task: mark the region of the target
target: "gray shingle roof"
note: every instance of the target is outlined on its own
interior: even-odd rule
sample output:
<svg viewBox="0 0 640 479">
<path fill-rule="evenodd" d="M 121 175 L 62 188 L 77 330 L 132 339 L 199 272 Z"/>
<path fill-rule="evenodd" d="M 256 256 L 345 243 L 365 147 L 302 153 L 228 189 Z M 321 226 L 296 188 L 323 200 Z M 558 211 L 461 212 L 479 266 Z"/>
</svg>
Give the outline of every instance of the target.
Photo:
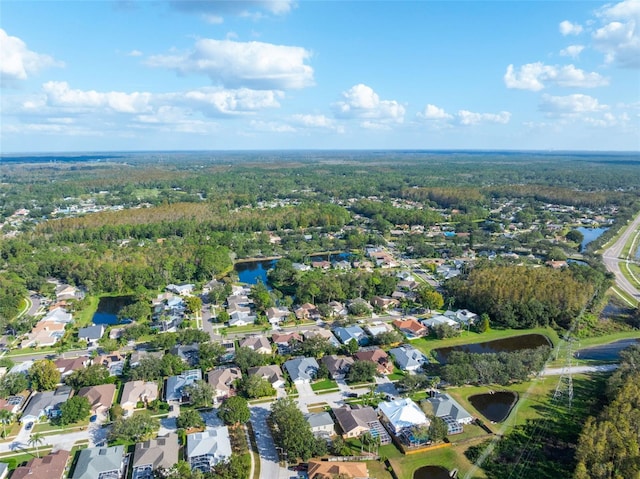
<svg viewBox="0 0 640 479">
<path fill-rule="evenodd" d="M 122 472 L 124 455 L 124 446 L 121 445 L 117 446 L 98 448 L 92 448 L 81 450 L 79 456 L 72 479 L 94 479 L 98 478 L 100 474 L 112 471 L 118 471 Z"/>
</svg>

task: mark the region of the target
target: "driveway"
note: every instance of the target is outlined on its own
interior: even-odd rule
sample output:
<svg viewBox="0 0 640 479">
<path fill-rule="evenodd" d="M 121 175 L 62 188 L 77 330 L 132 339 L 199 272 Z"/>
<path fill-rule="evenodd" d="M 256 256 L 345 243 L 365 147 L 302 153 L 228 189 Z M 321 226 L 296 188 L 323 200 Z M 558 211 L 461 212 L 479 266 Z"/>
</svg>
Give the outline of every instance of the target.
<svg viewBox="0 0 640 479">
<path fill-rule="evenodd" d="M 255 436 L 260 458 L 260 479 L 284 479 L 289 477 L 291 473 L 284 467 L 280 467 L 278 453 L 273 438 L 266 422 L 268 416 L 270 412 L 270 404 L 251 405 L 251 415 L 250 419 Z"/>
</svg>

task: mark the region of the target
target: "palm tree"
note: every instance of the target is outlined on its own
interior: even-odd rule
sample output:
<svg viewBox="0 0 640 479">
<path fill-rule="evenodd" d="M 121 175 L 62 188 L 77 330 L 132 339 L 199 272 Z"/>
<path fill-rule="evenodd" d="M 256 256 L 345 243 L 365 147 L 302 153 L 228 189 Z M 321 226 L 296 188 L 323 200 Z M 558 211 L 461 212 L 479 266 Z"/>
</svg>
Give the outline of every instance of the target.
<svg viewBox="0 0 640 479">
<path fill-rule="evenodd" d="M 10 411 L 2 409 L 1 411 L 0 409 L 0 422 L 2 422 L 3 430 L 3 437 L 7 437 L 6 429 L 6 425 L 12 421 L 13 415 Z"/>
<path fill-rule="evenodd" d="M 38 446 L 43 444 L 45 438 L 43 434 L 36 432 L 31 435 L 28 441 L 29 446 L 30 445 L 34 445 L 36 450 L 36 455 L 39 459 L 39 450 Z"/>
</svg>

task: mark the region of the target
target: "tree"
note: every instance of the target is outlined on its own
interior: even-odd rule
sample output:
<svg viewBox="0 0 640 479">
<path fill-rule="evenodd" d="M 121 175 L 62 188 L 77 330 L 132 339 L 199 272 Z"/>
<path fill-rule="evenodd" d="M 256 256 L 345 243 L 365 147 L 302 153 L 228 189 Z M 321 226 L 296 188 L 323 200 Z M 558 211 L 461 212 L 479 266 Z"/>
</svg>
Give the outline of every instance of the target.
<svg viewBox="0 0 640 479">
<path fill-rule="evenodd" d="M 568 232 L 565 236 L 565 238 L 569 241 L 580 244 L 584 239 L 584 235 L 579 230 L 573 229 Z"/>
<path fill-rule="evenodd" d="M 31 386 L 34 390 L 41 391 L 46 391 L 55 389 L 60 380 L 61 374 L 56 367 L 54 362 L 47 359 L 35 361 L 29 370 L 29 377 L 31 382 Z"/>
<path fill-rule="evenodd" d="M 38 459 L 39 457 L 39 446 L 43 444 L 45 437 L 42 433 L 36 432 L 29 437 L 28 444 L 30 445 L 34 445 L 36 450 L 36 455 Z"/>
<path fill-rule="evenodd" d="M 64 425 L 71 424 L 86 419 L 91 414 L 91 406 L 87 398 L 83 396 L 73 396 L 62 404 L 60 407 L 60 415 L 58 419 L 59 424 Z"/>
<path fill-rule="evenodd" d="M 352 355 L 359 351 L 360 346 L 357 340 L 356 339 L 352 339 L 348 341 L 343 345 L 343 349 L 347 355 Z"/>
<path fill-rule="evenodd" d="M 199 345 L 198 359 L 200 368 L 206 371 L 211 369 L 219 364 L 223 355 L 226 353 L 226 349 L 219 343 L 205 342 Z"/>
<path fill-rule="evenodd" d="M 265 379 L 256 375 L 244 375 L 238 382 L 238 390 L 245 396 L 250 399 L 265 397 L 270 396 L 274 396 L 276 392 L 272 385 Z"/>
<path fill-rule="evenodd" d="M 423 306 L 429 310 L 436 309 L 441 309 L 444 305 L 444 299 L 442 295 L 429 286 L 426 286 L 418 290 L 417 297 L 420 302 Z"/>
<path fill-rule="evenodd" d="M 236 350 L 234 361 L 245 375 L 247 370 L 252 367 L 260 366 L 264 365 L 266 360 L 265 355 L 257 352 L 250 348 L 246 347 L 241 347 Z"/>
<path fill-rule="evenodd" d="M 24 374 L 20 373 L 7 373 L 0 381 L 0 396 L 4 398 L 9 397 L 7 396 L 15 395 L 25 390 L 29 386 L 27 378 Z"/>
<path fill-rule="evenodd" d="M 356 360 L 351 366 L 347 375 L 347 381 L 352 383 L 361 382 L 370 382 L 374 380 L 375 375 L 377 371 L 377 365 L 372 361 L 366 361 Z"/>
<path fill-rule="evenodd" d="M 107 368 L 99 364 L 94 364 L 84 368 L 73 371 L 64 381 L 67 385 L 71 386 L 74 390 L 78 390 L 83 387 L 107 384 L 113 381 L 113 377 L 111 377 Z"/>
<path fill-rule="evenodd" d="M 218 411 L 219 416 L 227 425 L 234 425 L 243 424 L 250 420 L 250 412 L 247 400 L 239 396 L 232 396 L 223 402 Z"/>
<path fill-rule="evenodd" d="M 249 297 L 253 299 L 255 307 L 259 312 L 264 312 L 270 307 L 274 306 L 274 302 L 272 297 L 269 291 L 266 286 L 260 280 L 258 283 L 252 286 L 249 295 Z"/>
<path fill-rule="evenodd" d="M 438 339 L 442 339 L 454 337 L 460 335 L 459 330 L 446 323 L 442 323 L 444 324 L 439 324 L 434 327 L 433 331 Z"/>
<path fill-rule="evenodd" d="M 184 388 L 185 393 L 189 398 L 190 403 L 196 408 L 209 407 L 213 404 L 213 400 L 214 390 L 212 386 L 205 381 L 197 381 Z"/>
<path fill-rule="evenodd" d="M 479 333 L 484 333 L 490 331 L 491 327 L 490 326 L 490 319 L 488 314 L 483 312 L 480 318 L 480 323 L 479 323 L 477 328 Z"/>
<path fill-rule="evenodd" d="M 199 314 L 202 308 L 202 301 L 200 297 L 196 296 L 189 296 L 185 298 L 186 311 L 190 314 Z"/>
<path fill-rule="evenodd" d="M 122 417 L 115 420 L 109 433 L 109 441 L 140 442 L 149 439 L 155 436 L 160 425 L 159 419 L 152 417 L 148 411 L 143 411 L 134 414 L 128 418 Z"/>
<path fill-rule="evenodd" d="M 145 301 L 138 301 L 128 305 L 123 306 L 119 311 L 117 315 L 119 320 L 128 319 L 135 321 L 143 321 L 149 319 L 151 312 L 151 308 L 149 302 Z"/>
<path fill-rule="evenodd" d="M 3 438 L 6 438 L 6 427 L 7 423 L 10 423 L 13 419 L 13 413 L 5 409 L 0 409 L 0 422 L 2 423 L 3 431 Z"/>
<path fill-rule="evenodd" d="M 295 402 L 289 398 L 283 398 L 272 403 L 271 410 L 271 419 L 274 426 L 274 439 L 277 445 L 282 448 L 287 455 L 289 462 L 300 457 L 304 462 L 314 455 L 316 447 L 316 439 L 313 434 L 309 424 Z"/>
<path fill-rule="evenodd" d="M 430 439 L 434 442 L 440 442 L 444 440 L 447 436 L 448 432 L 448 427 L 446 422 L 440 417 L 430 417 L 430 422 L 429 431 Z"/>
<path fill-rule="evenodd" d="M 204 420 L 198 411 L 193 409 L 186 409 L 182 408 L 179 416 L 176 420 L 176 427 L 183 429 L 200 428 L 205 426 Z"/>
</svg>

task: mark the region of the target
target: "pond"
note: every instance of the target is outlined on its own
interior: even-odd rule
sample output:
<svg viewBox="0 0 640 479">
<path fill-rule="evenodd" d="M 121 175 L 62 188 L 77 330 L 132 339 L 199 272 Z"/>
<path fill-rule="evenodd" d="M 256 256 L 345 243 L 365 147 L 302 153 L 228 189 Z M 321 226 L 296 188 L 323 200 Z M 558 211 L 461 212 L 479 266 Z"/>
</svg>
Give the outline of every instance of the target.
<svg viewBox="0 0 640 479">
<path fill-rule="evenodd" d="M 236 263 L 234 267 L 239 277 L 239 281 L 251 285 L 257 284 L 259 280 L 266 285 L 268 284 L 267 273 L 269 270 L 274 268 L 278 261 L 277 259 L 271 259 L 269 260 L 261 260 L 241 262 Z M 333 263 L 334 262 L 347 260 L 353 255 L 348 252 L 342 252 L 320 255 L 313 255 L 308 257 L 309 261 L 322 261 L 327 260 Z"/>
<path fill-rule="evenodd" d="M 240 282 L 252 285 L 256 284 L 260 281 L 266 285 L 267 283 L 267 273 L 270 269 L 274 268 L 277 262 L 276 258 L 271 260 L 265 260 L 241 262 L 235 264 L 235 269 L 238 274 Z"/>
<path fill-rule="evenodd" d="M 117 324 L 118 322 L 117 314 L 121 308 L 134 302 L 134 296 L 117 296 L 115 297 L 101 297 L 96 311 L 93 316 L 92 320 L 94 324 L 101 324 L 110 325 Z"/>
<path fill-rule="evenodd" d="M 413 479 L 450 479 L 451 477 L 449 472 L 446 468 L 439 466 L 423 466 L 418 469 L 414 472 Z"/>
<path fill-rule="evenodd" d="M 487 419 L 495 423 L 501 422 L 505 420 L 511 410 L 516 404 L 518 397 L 516 393 L 507 391 L 497 391 L 499 392 L 484 393 L 471 396 L 467 400 Z"/>
<path fill-rule="evenodd" d="M 582 233 L 584 237 L 581 243 L 580 248 L 580 252 L 584 252 L 588 244 L 596 239 L 604 233 L 608 228 L 597 228 L 579 227 L 575 228 Z"/>
<path fill-rule="evenodd" d="M 575 356 L 577 358 L 585 360 L 612 361 L 620 360 L 620 352 L 625 349 L 633 345 L 640 345 L 640 339 L 636 338 L 632 338 L 615 341 L 607 344 L 585 348 L 576 351 Z"/>
<path fill-rule="evenodd" d="M 449 354 L 454 351 L 460 351 L 468 353 L 478 353 L 480 354 L 517 351 L 527 349 L 535 349 L 541 346 L 547 346 L 551 347 L 552 345 L 548 338 L 541 334 L 527 334 L 523 335 L 478 343 L 466 344 L 456 346 L 433 349 L 439 362 L 445 363 Z"/>
</svg>

